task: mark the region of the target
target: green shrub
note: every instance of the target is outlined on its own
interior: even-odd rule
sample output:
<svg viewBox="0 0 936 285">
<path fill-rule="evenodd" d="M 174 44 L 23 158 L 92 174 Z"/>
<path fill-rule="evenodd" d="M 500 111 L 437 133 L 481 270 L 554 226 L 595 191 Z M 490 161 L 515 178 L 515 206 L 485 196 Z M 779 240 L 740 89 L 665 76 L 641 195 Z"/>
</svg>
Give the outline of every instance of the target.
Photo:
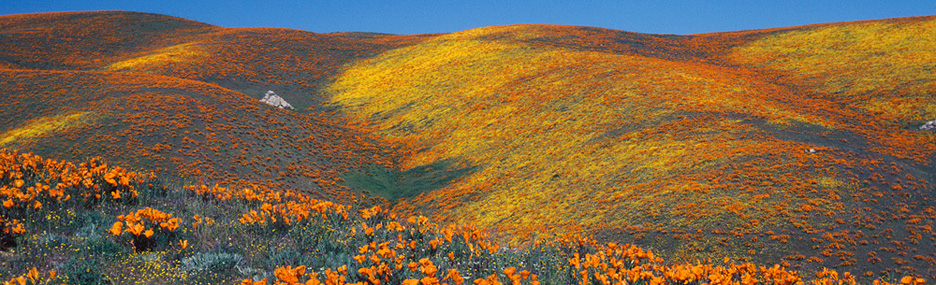
<svg viewBox="0 0 936 285">
<path fill-rule="evenodd" d="M 69 284 L 94 285 L 97 284 L 110 284 L 109 280 L 102 274 L 100 266 L 93 261 L 80 258 L 75 258 L 66 266 L 66 270 L 64 275 Z"/>
<path fill-rule="evenodd" d="M 230 271 L 244 262 L 243 256 L 235 253 L 210 253 L 200 252 L 182 259 L 182 264 L 187 274 L 192 275 L 201 274 L 207 272 L 221 272 Z"/>
<path fill-rule="evenodd" d="M 107 256 L 115 256 L 121 254 L 128 254 L 132 252 L 127 245 L 122 245 L 104 235 L 96 235 L 84 239 L 84 246 L 80 250 L 88 254 Z"/>
</svg>

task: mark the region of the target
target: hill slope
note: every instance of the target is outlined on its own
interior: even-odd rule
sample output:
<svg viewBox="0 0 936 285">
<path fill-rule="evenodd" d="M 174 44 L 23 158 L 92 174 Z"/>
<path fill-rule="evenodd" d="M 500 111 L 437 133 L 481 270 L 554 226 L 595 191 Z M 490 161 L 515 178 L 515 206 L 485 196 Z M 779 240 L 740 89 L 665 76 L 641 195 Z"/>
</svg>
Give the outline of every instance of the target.
<svg viewBox="0 0 936 285">
<path fill-rule="evenodd" d="M 120 12 L 86 12 L 0 16 L 0 40 L 10 45 L 0 51 L 0 89 L 6 97 L 0 115 L 0 146 L 61 158 L 107 157 L 111 162 L 210 183 L 251 184 L 311 190 L 327 198 L 352 201 L 357 193 L 378 194 L 377 201 L 391 200 L 396 211 L 423 213 L 445 223 L 468 223 L 497 231 L 500 239 L 514 245 L 547 235 L 594 234 L 602 240 L 622 240 L 655 249 L 672 260 L 714 257 L 787 264 L 800 271 L 832 267 L 854 272 L 888 273 L 895 270 L 923 274 L 936 266 L 934 189 L 936 134 L 916 129 L 925 121 L 936 119 L 933 30 L 935 17 L 897 19 L 690 36 L 648 35 L 585 27 L 529 25 L 487 27 L 443 35 L 320 34 L 275 28 L 223 28 L 161 15 Z M 255 100 L 271 89 L 301 110 L 294 112 L 272 108 Z"/>
<path fill-rule="evenodd" d="M 402 36 L 347 33 L 321 34 L 278 28 L 223 28 L 163 15 L 129 12 L 69 12 L 65 13 L 13 15 L 0 17 L 0 40 L 7 44 L 0 54 L 0 62 L 11 68 L 22 69 L 112 71 L 154 74 L 214 83 L 258 99 L 268 90 L 273 90 L 302 112 L 316 104 L 317 96 L 307 96 L 317 91 L 323 80 L 336 71 L 342 64 L 395 47 L 412 43 L 431 35 Z"/>
<path fill-rule="evenodd" d="M 932 17 L 908 20 L 842 24 L 768 31 L 676 37 L 642 36 L 600 29 L 554 26 L 513 26 L 481 28 L 438 37 L 358 62 L 339 75 L 329 90 L 333 103 L 352 114 L 371 118 L 388 137 L 414 138 L 426 148 L 405 162 L 410 168 L 443 160 L 459 161 L 476 169 L 449 186 L 405 200 L 396 206 L 401 210 L 432 213 L 436 219 L 499 229 L 505 239 L 520 241 L 543 234 L 576 231 L 611 235 L 690 259 L 725 256 L 803 263 L 807 268 L 840 267 L 863 271 L 933 266 L 932 219 L 934 134 L 909 128 L 933 117 L 933 75 L 922 71 L 934 61 L 894 61 L 889 58 L 934 51 L 927 42 L 895 36 L 887 40 L 912 46 L 906 50 L 898 47 L 856 48 L 876 39 L 825 37 L 826 42 L 797 37 L 825 29 L 856 33 L 913 34 L 936 22 Z M 905 82 L 907 96 L 852 96 L 869 89 L 886 92 Z M 872 82 L 862 90 L 831 90 L 829 86 L 844 79 Z M 827 54 L 809 54 L 809 45 L 836 45 L 853 52 L 840 59 L 831 51 L 815 48 Z M 856 62 L 859 57 L 890 64 L 885 68 Z M 822 70 L 800 73 L 796 60 L 807 61 L 799 64 Z M 860 74 L 868 79 L 855 78 L 852 68 L 870 68 Z M 816 57 L 841 64 L 815 65 Z M 781 46 L 790 42 L 804 47 L 797 49 Z"/>
<path fill-rule="evenodd" d="M 352 34 L 320 34 L 284 29 L 229 29 L 162 15 L 127 12 L 75 12 L 66 13 L 13 15 L 0 17 L 0 39 L 9 44 L 0 53 L 3 93 L 8 95 L 3 108 L 23 112 L 4 112 L 0 117 L 3 127 L 2 146 L 32 151 L 53 157 L 74 159 L 86 156 L 103 156 L 132 167 L 153 169 L 162 174 L 223 183 L 269 182 L 274 186 L 313 190 L 331 198 L 352 199 L 339 184 L 339 175 L 355 164 L 391 164 L 390 157 L 380 158 L 384 150 L 395 149 L 391 144 L 368 134 L 366 130 L 323 112 L 312 111 L 321 99 L 315 95 L 318 84 L 344 62 L 413 41 L 421 36 L 391 36 Z M 272 90 L 296 107 L 299 113 L 276 110 L 258 102 L 267 90 Z"/>
<path fill-rule="evenodd" d="M 389 160 L 374 157 L 387 145 L 367 134 L 363 129 L 321 116 L 313 117 L 282 110 L 212 84 L 154 75 L 77 71 L 0 70 L 0 84 L 7 96 L 2 108 L 18 112 L 6 112 L 0 119 L 4 126 L 10 126 L 0 136 L 0 144 L 7 147 L 72 158 L 100 156 L 134 167 L 147 169 L 193 182 L 198 181 L 228 184 L 263 183 L 271 186 L 307 189 L 328 197 L 343 197 L 344 191 L 335 185 L 339 174 L 358 164 L 382 162 L 390 166 Z"/>
</svg>

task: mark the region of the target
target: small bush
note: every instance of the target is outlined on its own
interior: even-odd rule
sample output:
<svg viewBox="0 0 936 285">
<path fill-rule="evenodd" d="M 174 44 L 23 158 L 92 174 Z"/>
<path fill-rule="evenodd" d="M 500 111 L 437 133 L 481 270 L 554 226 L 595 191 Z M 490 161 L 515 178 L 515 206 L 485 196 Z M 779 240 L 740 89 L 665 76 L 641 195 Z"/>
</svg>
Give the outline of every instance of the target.
<svg viewBox="0 0 936 285">
<path fill-rule="evenodd" d="M 241 265 L 245 263 L 245 259 L 240 254 L 223 252 L 213 253 L 199 252 L 189 257 L 183 258 L 181 263 L 184 271 L 192 279 L 188 281 L 192 284 L 212 284 L 223 283 L 238 275 L 247 276 L 243 273 L 251 273 L 243 271 Z"/>
<path fill-rule="evenodd" d="M 78 258 L 80 259 L 72 259 L 72 262 L 66 266 L 65 277 L 68 281 L 69 284 L 96 285 L 97 284 L 111 284 L 99 269 L 102 268 L 92 261 Z"/>
<path fill-rule="evenodd" d="M 200 252 L 182 259 L 182 263 L 185 271 L 191 275 L 207 272 L 216 272 L 229 271 L 244 262 L 244 258 L 240 255 L 235 253 L 208 253 Z"/>
</svg>

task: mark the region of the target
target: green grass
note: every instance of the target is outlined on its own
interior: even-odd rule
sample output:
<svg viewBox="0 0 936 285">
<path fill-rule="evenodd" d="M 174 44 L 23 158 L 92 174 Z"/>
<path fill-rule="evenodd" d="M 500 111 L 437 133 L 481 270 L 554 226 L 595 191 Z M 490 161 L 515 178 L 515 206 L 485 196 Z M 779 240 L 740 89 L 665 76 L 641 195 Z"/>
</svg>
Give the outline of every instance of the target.
<svg viewBox="0 0 936 285">
<path fill-rule="evenodd" d="M 423 193 L 433 191 L 449 185 L 453 181 L 471 173 L 476 167 L 463 166 L 454 159 L 437 160 L 430 164 L 419 166 L 404 170 L 400 170 L 377 165 L 371 165 L 363 169 L 357 169 L 343 175 L 344 184 L 353 190 L 368 195 L 378 195 L 393 202 L 399 199 L 411 198 Z"/>
</svg>

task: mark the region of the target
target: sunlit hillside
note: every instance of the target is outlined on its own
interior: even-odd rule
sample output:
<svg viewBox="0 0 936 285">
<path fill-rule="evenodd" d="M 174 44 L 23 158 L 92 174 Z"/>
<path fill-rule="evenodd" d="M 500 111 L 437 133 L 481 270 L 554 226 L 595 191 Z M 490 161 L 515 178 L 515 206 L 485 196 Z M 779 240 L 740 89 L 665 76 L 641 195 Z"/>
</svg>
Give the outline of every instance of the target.
<svg viewBox="0 0 936 285">
<path fill-rule="evenodd" d="M 759 38 L 732 49 L 728 55 L 731 64 L 777 71 L 784 76 L 776 81 L 788 85 L 802 84 L 804 88 L 816 88 L 812 90 L 797 90 L 804 93 L 811 92 L 861 112 L 872 114 L 880 120 L 910 127 L 916 127 L 936 117 L 936 106 L 932 101 L 936 88 L 936 74 L 932 73 L 936 59 L 932 37 L 936 26 L 936 19 L 929 17 L 860 22 L 849 24 L 820 25 L 808 28 L 796 29 Z"/>
<path fill-rule="evenodd" d="M 414 138 L 426 147 L 403 163 L 410 168 L 445 161 L 471 166 L 474 170 L 441 189 L 405 199 L 395 206 L 400 210 L 432 214 L 435 219 L 497 228 L 506 240 L 521 242 L 546 234 L 575 232 L 595 233 L 664 250 L 669 256 L 689 259 L 728 256 L 741 259 L 783 261 L 809 268 L 838 267 L 864 272 L 903 268 L 910 270 L 935 266 L 932 241 L 934 133 L 915 129 L 927 119 L 934 119 L 933 74 L 918 67 L 933 65 L 933 61 L 894 61 L 908 53 L 933 54 L 934 45 L 900 35 L 917 36 L 936 20 L 922 17 L 893 24 L 886 22 L 854 23 L 759 32 L 673 37 L 641 37 L 609 30 L 550 26 L 512 26 L 480 28 L 438 37 L 358 62 L 337 76 L 329 91 L 332 103 L 352 114 L 373 119 L 387 137 Z M 902 44 L 891 51 L 871 37 L 836 36 L 833 31 L 888 35 L 887 40 Z M 844 78 L 868 83 L 863 89 L 826 90 Z M 868 89 L 896 93 L 859 101 Z M 860 54 L 839 57 L 825 45 Z M 795 61 L 824 72 L 800 73 Z M 870 58 L 888 66 L 876 67 L 855 58 Z M 858 47 L 873 41 L 878 50 Z M 808 60 L 832 62 L 822 67 Z M 822 33 L 821 38 L 797 38 Z"/>
<path fill-rule="evenodd" d="M 277 28 L 225 28 L 161 15 L 127 12 L 72 12 L 0 16 L 0 148 L 75 161 L 101 156 L 112 165 L 154 172 L 173 192 L 131 205 L 116 200 L 121 213 L 145 206 L 203 215 L 198 209 L 172 207 L 174 194 L 229 208 L 233 213 L 213 213 L 225 231 L 254 236 L 258 230 L 281 231 L 290 242 L 300 231 L 289 219 L 310 219 L 297 204 L 326 200 L 344 203 L 334 215 L 353 207 L 368 221 L 370 206 L 381 204 L 387 217 L 427 216 L 441 228 L 456 225 L 491 234 L 484 244 L 471 244 L 470 252 L 499 243 L 504 252 L 591 237 L 591 247 L 581 254 L 597 254 L 608 241 L 633 244 L 666 258 L 665 267 L 701 260 L 709 267 L 754 262 L 764 274 L 773 265 L 810 274 L 829 268 L 870 279 L 910 275 L 936 278 L 936 193 L 936 132 L 918 128 L 936 117 L 936 16 L 684 36 L 642 34 L 589 27 L 526 25 L 484 27 L 450 34 L 392 35 L 357 33 L 324 34 Z M 275 266 L 330 266 L 357 259 L 320 260 L 309 252 L 288 259 L 276 250 L 258 254 L 238 249 L 255 270 L 268 253 L 284 259 Z M 298 109 L 293 111 L 271 107 L 257 100 L 271 89 Z M 341 225 L 356 242 L 382 242 L 357 234 L 369 228 L 366 221 L 362 227 Z M 361 281 L 378 275 L 370 269 L 343 275 Z M 241 277 L 269 277 L 275 267 L 266 266 Z M 116 215 L 107 204 L 94 204 L 94 215 Z M 244 228 L 277 216 L 284 225 Z M 558 262 L 580 260 L 565 246 Z M 474 278 L 504 271 L 503 263 L 494 271 L 473 271 Z M 432 246 L 437 266 L 446 257 Z M 177 263 L 186 256 L 184 248 L 173 255 Z M 427 268 L 420 260 L 403 266 Z M 0 209 L 8 221 L 13 212 Z M 689 277 L 673 275 L 673 283 Z M 165 280 L 189 280 L 179 275 Z"/>
</svg>

